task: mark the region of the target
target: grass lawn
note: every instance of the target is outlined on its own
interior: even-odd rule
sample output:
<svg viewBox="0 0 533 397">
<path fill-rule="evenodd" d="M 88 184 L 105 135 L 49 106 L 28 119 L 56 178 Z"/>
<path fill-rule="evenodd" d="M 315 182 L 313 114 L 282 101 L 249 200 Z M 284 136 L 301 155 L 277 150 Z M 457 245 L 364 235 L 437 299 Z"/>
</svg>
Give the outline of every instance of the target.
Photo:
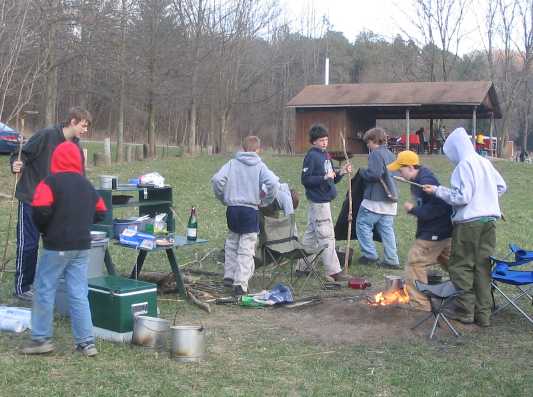
<svg viewBox="0 0 533 397">
<path fill-rule="evenodd" d="M 353 324 L 342 338 L 328 338 L 329 318 L 316 313 L 315 321 L 324 331 L 322 335 L 306 335 L 305 328 L 294 331 L 305 315 L 309 325 L 310 308 L 279 317 L 271 310 L 248 310 L 237 307 L 214 306 L 210 315 L 184 302 L 173 302 L 178 296 L 170 294 L 159 302 L 162 317 L 172 319 L 177 311 L 178 323 L 204 323 L 207 327 L 207 360 L 198 364 L 178 364 L 164 354 L 133 346 L 97 341 L 98 356 L 88 360 L 73 352 L 69 320 L 55 319 L 57 353 L 41 357 L 24 357 L 16 351 L 29 340 L 29 334 L 17 335 L 0 332 L 0 396 L 186 396 L 207 395 L 228 396 L 299 395 L 336 396 L 480 396 L 485 395 L 530 396 L 533 385 L 530 369 L 533 346 L 531 339 L 533 328 L 511 310 L 500 314 L 489 329 L 472 328 L 459 340 L 449 337 L 446 330 L 439 330 L 437 340 L 429 341 L 422 336 L 366 340 L 349 336 L 359 321 L 364 326 L 365 318 L 352 318 Z M 174 188 L 174 204 L 177 214 L 177 232 L 184 232 L 190 206 L 198 207 L 199 235 L 209 239 L 209 244 L 193 249 L 177 250 L 178 258 L 182 264 L 215 248 L 222 248 L 226 231 L 224 207 L 214 200 L 209 179 L 229 156 L 204 156 L 178 157 L 89 169 L 88 176 L 95 182 L 99 174 L 116 174 L 122 181 L 152 170 L 160 172 Z M 508 184 L 509 190 L 501 202 L 508 221 L 498 223 L 498 256 L 506 255 L 509 241 L 533 249 L 531 200 L 533 188 L 530 182 L 533 166 L 498 160 L 495 164 Z M 284 181 L 288 181 L 304 197 L 299 180 L 302 158 L 264 154 L 265 161 Z M 415 220 L 401 212 L 394 222 L 402 264 L 414 237 Z M 423 158 L 443 182 L 447 184 L 452 167 L 444 157 Z M 120 271 L 128 272 L 134 262 L 133 253 L 111 246 L 111 253 Z M 0 158 L 0 192 L 11 194 L 12 178 L 8 170 L 6 155 Z M 378 285 L 383 279 L 384 271 L 355 265 L 350 268 L 351 273 L 367 277 Z M 9 201 L 3 198 L 0 202 L 0 240 L 3 251 L 10 207 Z M 1 283 L 0 302 L 11 305 L 12 273 L 6 273 Z M 146 270 L 169 271 L 165 257 L 155 255 L 147 257 Z M 333 204 L 333 215 L 336 220 L 347 185 L 341 182 L 337 199 Z M 303 199 L 297 213 L 300 232 L 305 229 L 306 203 Z M 15 218 L 10 231 L 9 258 L 14 256 Z M 366 157 L 353 158 L 354 168 L 366 165 Z M 401 185 L 401 200 L 408 198 L 408 188 Z M 91 143 L 90 153 L 97 148 Z M 14 268 L 12 260 L 7 269 Z"/>
</svg>

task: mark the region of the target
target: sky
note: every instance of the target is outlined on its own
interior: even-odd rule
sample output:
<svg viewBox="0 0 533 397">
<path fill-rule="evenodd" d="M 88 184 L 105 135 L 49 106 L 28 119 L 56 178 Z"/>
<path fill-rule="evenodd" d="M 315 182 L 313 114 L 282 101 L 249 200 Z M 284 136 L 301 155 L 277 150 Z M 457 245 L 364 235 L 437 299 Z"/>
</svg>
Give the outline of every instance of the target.
<svg viewBox="0 0 533 397">
<path fill-rule="evenodd" d="M 386 39 L 391 40 L 403 30 L 414 36 L 418 35 L 411 21 L 415 14 L 412 0 L 282 0 L 281 2 L 295 28 L 300 27 L 302 16 L 309 14 L 308 10 L 313 7 L 316 11 L 317 19 L 320 20 L 323 15 L 327 16 L 335 31 L 342 31 L 347 39 L 352 42 L 361 31 L 370 30 L 381 35 Z M 459 54 L 467 53 L 473 50 L 483 48 L 483 42 L 480 27 L 482 23 L 485 0 L 471 0 L 469 8 L 463 19 L 463 38 L 458 49 Z"/>
</svg>

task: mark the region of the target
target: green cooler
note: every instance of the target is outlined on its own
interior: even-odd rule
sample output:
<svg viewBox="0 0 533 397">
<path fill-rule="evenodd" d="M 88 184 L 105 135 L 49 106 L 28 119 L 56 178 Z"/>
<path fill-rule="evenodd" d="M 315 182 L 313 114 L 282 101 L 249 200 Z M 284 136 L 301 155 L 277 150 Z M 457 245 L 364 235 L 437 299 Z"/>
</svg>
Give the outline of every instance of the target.
<svg viewBox="0 0 533 397">
<path fill-rule="evenodd" d="M 156 284 L 114 276 L 104 276 L 89 279 L 89 301 L 91 310 L 92 320 L 94 326 L 121 333 L 133 331 L 133 321 L 134 315 L 144 315 L 157 317 L 157 288 Z"/>
</svg>

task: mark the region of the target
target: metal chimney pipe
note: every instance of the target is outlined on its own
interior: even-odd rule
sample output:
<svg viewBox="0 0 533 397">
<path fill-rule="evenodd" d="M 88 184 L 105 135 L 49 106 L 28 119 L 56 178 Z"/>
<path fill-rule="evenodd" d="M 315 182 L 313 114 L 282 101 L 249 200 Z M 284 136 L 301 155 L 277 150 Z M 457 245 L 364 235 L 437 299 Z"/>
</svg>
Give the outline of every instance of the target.
<svg viewBox="0 0 533 397">
<path fill-rule="evenodd" d="M 326 57 L 325 62 L 325 85 L 329 85 L 329 57 Z"/>
</svg>

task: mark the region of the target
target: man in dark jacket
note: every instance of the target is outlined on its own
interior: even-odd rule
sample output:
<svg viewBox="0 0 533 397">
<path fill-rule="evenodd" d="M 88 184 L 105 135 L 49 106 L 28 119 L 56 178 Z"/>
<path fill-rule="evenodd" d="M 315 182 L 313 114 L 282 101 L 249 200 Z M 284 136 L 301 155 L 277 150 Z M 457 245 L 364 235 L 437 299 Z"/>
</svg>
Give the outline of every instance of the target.
<svg viewBox="0 0 533 397">
<path fill-rule="evenodd" d="M 25 354 L 39 354 L 48 353 L 54 350 L 54 346 L 50 340 L 53 333 L 53 312 L 56 291 L 60 278 L 64 277 L 66 283 L 73 334 L 77 350 L 86 356 L 93 356 L 98 353 L 95 347 L 92 322 L 88 299 L 88 290 L 87 269 L 91 242 L 90 227 L 93 223 L 103 220 L 106 210 L 105 204 L 91 184 L 83 175 L 82 157 L 78 146 L 71 142 L 64 142 L 57 147 L 53 153 L 50 167 L 51 175 L 39 183 L 35 190 L 32 205 L 34 223 L 43 236 L 43 247 L 36 273 L 34 288 L 35 292 L 32 309 L 32 343 L 21 351 Z"/>
<path fill-rule="evenodd" d="M 418 186 L 411 185 L 411 193 L 414 199 L 415 203 L 408 201 L 404 202 L 404 208 L 408 214 L 414 215 L 417 219 L 416 239 L 409 251 L 407 264 L 405 270 L 406 287 L 410 297 L 410 301 L 414 308 L 425 311 L 431 311 L 430 303 L 424 295 L 417 291 L 414 285 L 415 279 L 427 284 L 427 267 L 439 263 L 445 270 L 450 256 L 452 228 L 451 218 L 452 210 L 451 206 L 434 195 L 426 193 Z M 389 171 L 394 172 L 398 171 L 403 178 L 421 185 L 441 185 L 430 169 L 420 165 L 419 156 L 413 151 L 403 151 L 398 154 L 396 161 L 388 165 Z"/>
<path fill-rule="evenodd" d="M 335 248 L 335 238 L 330 206 L 330 202 L 336 197 L 337 193 L 335 183 L 339 182 L 342 176 L 351 170 L 351 164 L 347 163 L 340 169 L 334 169 L 332 163 L 330 155 L 327 151 L 328 141 L 328 131 L 324 126 L 317 124 L 311 127 L 309 131 L 309 138 L 312 145 L 304 159 L 301 177 L 301 181 L 305 188 L 305 193 L 309 202 L 307 227 L 302 241 L 304 245 L 315 248 L 322 244 L 327 243 L 327 247 L 322 251 L 321 258 L 325 268 L 325 273 L 335 281 L 344 281 L 348 279 L 347 275 L 341 271 L 339 260 Z M 299 271 L 305 270 L 304 262 L 300 260 Z"/>
<path fill-rule="evenodd" d="M 365 188 L 362 201 L 356 219 L 356 231 L 362 255 L 359 259 L 359 263 L 364 264 L 376 263 L 380 266 L 395 269 L 400 269 L 393 224 L 397 211 L 397 187 L 386 166 L 394 160 L 394 156 L 386 145 L 386 132 L 381 128 L 376 127 L 367 131 L 363 138 L 369 148 L 368 167 L 358 170 L 365 183 Z M 380 262 L 373 238 L 374 228 L 379 234 L 383 243 L 384 259 Z"/>
<path fill-rule="evenodd" d="M 36 185 L 50 173 L 50 162 L 53 151 L 62 142 L 71 141 L 79 145 L 79 138 L 81 134 L 85 133 L 91 122 L 91 116 L 89 112 L 80 108 L 71 108 L 65 122 L 54 126 L 37 131 L 22 148 L 21 155 L 21 161 L 17 160 L 17 154 L 13 154 L 11 161 L 12 172 L 21 173 L 15 196 L 19 201 L 18 212 L 15 286 L 14 295 L 20 299 L 28 301 L 32 300 L 33 293 L 31 289 L 35 274 L 39 241 L 39 233 L 32 220 L 32 212 L 31 203 Z"/>
</svg>

